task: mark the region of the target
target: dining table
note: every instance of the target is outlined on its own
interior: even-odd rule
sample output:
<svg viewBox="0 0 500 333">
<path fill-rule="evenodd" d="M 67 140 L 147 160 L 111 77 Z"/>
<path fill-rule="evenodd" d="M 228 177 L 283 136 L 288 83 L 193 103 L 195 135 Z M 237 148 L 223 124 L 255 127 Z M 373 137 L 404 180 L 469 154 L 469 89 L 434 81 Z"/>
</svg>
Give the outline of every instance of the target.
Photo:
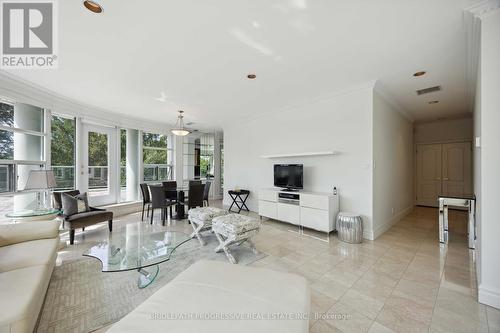
<svg viewBox="0 0 500 333">
<path fill-rule="evenodd" d="M 185 193 L 189 191 L 188 187 L 179 187 L 174 190 L 174 189 L 165 190 L 168 191 L 176 191 L 177 193 L 177 203 L 175 207 L 175 213 L 173 214 L 171 218 L 175 220 L 181 220 L 186 218 L 184 203 L 185 199 Z"/>
</svg>

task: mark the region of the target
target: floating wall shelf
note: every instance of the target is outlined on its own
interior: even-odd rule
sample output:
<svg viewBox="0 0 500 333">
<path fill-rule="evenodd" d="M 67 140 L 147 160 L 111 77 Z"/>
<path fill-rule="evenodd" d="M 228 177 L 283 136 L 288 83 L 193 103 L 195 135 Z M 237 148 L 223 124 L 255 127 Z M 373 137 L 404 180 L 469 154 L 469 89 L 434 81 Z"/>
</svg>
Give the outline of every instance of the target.
<svg viewBox="0 0 500 333">
<path fill-rule="evenodd" d="M 297 157 L 318 156 L 332 155 L 336 155 L 340 153 L 339 152 L 333 151 L 322 151 L 320 152 L 313 152 L 293 153 L 285 154 L 265 155 L 261 156 L 261 158 L 265 158 L 270 159 L 278 158 Z"/>
</svg>

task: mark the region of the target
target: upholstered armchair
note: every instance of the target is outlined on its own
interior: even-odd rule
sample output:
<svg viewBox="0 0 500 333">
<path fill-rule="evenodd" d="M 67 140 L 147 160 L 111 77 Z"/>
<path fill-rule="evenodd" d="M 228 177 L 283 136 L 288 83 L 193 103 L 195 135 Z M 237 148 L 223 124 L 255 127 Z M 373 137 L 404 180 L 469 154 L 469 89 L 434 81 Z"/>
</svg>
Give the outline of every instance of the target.
<svg viewBox="0 0 500 333">
<path fill-rule="evenodd" d="M 84 232 L 85 227 L 102 222 L 108 221 L 108 226 L 110 233 L 112 230 L 113 212 L 93 207 L 89 207 L 88 211 L 78 213 L 70 215 L 66 215 L 62 213 L 58 216 L 63 220 L 63 227 L 69 229 L 70 235 L 70 245 L 74 244 L 75 230 L 81 227 Z M 62 211 L 62 194 L 64 193 L 74 197 L 81 193 L 77 189 L 72 191 L 60 192 L 53 192 L 53 207 Z"/>
</svg>

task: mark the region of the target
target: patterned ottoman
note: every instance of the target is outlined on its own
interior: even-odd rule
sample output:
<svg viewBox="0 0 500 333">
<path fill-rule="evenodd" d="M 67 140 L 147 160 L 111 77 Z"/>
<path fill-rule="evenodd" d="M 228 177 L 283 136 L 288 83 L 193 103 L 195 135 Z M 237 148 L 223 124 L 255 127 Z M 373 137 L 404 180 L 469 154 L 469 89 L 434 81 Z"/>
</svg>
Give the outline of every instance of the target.
<svg viewBox="0 0 500 333">
<path fill-rule="evenodd" d="M 210 229 L 212 225 L 212 218 L 220 216 L 227 215 L 228 211 L 213 207 L 201 207 L 197 208 L 193 208 L 188 211 L 188 219 L 191 223 L 194 230 L 190 237 L 197 237 L 201 245 L 205 245 L 205 243 L 202 239 L 201 232 Z"/>
<path fill-rule="evenodd" d="M 236 260 L 229 251 L 229 246 L 236 243 L 238 246 L 245 242 L 245 241 L 249 243 L 251 248 L 254 253 L 258 253 L 253 243 L 250 238 L 257 234 L 260 228 L 260 221 L 250 217 L 238 214 L 227 214 L 229 215 L 220 216 L 213 219 L 212 224 L 212 228 L 220 244 L 214 251 L 219 253 L 222 249 L 231 263 L 235 264 Z"/>
</svg>

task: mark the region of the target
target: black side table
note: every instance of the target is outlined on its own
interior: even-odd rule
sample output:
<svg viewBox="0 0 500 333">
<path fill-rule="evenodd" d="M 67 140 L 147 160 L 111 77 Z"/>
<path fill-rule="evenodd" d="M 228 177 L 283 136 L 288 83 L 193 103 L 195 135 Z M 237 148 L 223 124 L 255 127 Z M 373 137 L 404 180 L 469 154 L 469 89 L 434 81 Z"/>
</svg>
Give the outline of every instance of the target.
<svg viewBox="0 0 500 333">
<path fill-rule="evenodd" d="M 228 193 L 232 199 L 232 203 L 229 209 L 230 213 L 232 210 L 233 205 L 236 205 L 238 208 L 238 213 L 239 213 L 243 210 L 249 211 L 248 207 L 246 205 L 246 200 L 247 200 L 250 193 L 250 191 L 248 190 L 238 190 L 240 191 L 229 190 Z"/>
</svg>

